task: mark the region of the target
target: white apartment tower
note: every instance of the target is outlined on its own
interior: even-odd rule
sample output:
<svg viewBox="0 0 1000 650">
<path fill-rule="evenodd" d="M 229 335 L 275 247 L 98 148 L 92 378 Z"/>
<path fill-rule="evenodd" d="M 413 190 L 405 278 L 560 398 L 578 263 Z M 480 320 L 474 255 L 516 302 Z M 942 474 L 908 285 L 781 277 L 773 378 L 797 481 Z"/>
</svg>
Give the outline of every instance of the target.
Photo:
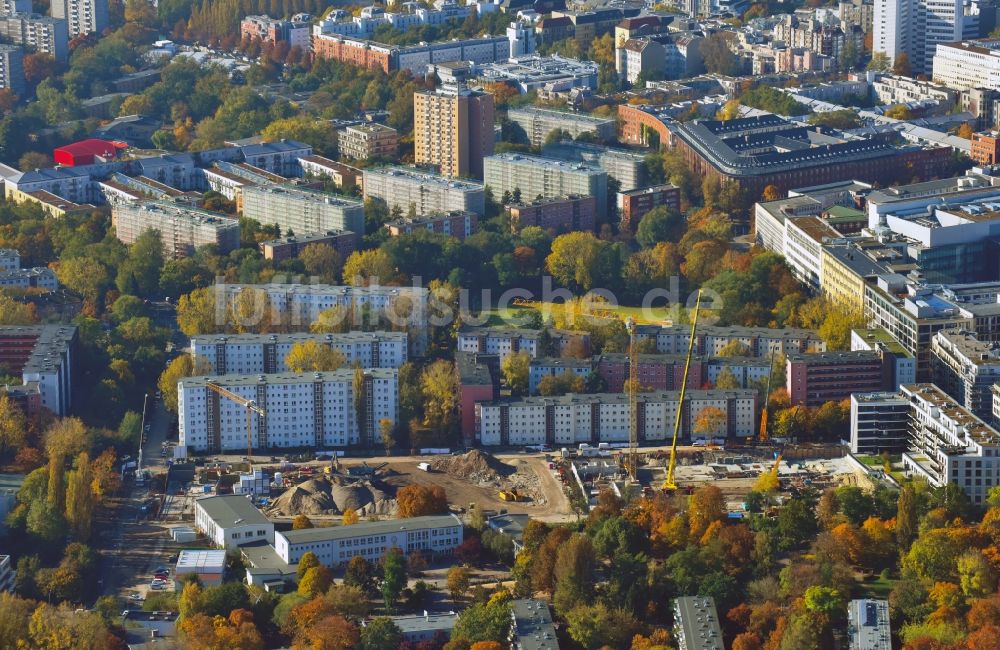
<svg viewBox="0 0 1000 650">
<path fill-rule="evenodd" d="M 892 62 L 900 53 L 906 53 L 909 57 L 914 75 L 931 72 L 933 59 L 938 44 L 949 43 L 977 37 L 979 27 L 978 7 L 968 0 L 875 0 L 873 35 L 873 51 L 884 52 Z"/>
<path fill-rule="evenodd" d="M 68 24 L 68 31 L 71 38 L 81 34 L 100 33 L 109 25 L 109 4 L 107 0 L 51 0 L 51 17 L 65 19 Z"/>
<path fill-rule="evenodd" d="M 348 368 L 330 372 L 207 376 L 187 378 L 178 383 L 179 443 L 189 449 L 216 453 L 227 450 L 245 450 L 248 442 L 246 409 L 207 388 L 211 382 L 258 404 L 267 414 L 253 416 L 250 435 L 254 450 L 301 447 L 342 449 L 349 446 L 378 444 L 380 420 L 387 419 L 395 426 L 398 419 L 398 372 L 390 369 L 371 369 L 363 371 L 363 393 L 355 396 L 355 371 Z"/>
</svg>

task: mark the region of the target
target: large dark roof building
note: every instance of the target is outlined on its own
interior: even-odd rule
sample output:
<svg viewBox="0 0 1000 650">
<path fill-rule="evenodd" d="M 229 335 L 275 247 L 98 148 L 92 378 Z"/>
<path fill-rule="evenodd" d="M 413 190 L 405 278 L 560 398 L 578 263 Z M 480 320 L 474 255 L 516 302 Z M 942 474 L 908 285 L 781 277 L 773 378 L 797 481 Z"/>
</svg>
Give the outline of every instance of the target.
<svg viewBox="0 0 1000 650">
<path fill-rule="evenodd" d="M 769 184 L 783 192 L 805 185 L 814 185 L 855 178 L 871 179 L 885 185 L 898 180 L 908 181 L 914 177 L 928 178 L 940 174 L 950 163 L 951 155 L 949 149 L 914 146 L 897 146 L 882 137 L 866 138 L 842 135 L 830 129 L 797 124 L 775 115 L 766 115 L 722 121 L 714 120 L 698 120 L 682 123 L 670 123 L 671 141 L 698 177 L 716 176 L 723 183 L 737 183 L 751 197 L 758 197 Z"/>
</svg>

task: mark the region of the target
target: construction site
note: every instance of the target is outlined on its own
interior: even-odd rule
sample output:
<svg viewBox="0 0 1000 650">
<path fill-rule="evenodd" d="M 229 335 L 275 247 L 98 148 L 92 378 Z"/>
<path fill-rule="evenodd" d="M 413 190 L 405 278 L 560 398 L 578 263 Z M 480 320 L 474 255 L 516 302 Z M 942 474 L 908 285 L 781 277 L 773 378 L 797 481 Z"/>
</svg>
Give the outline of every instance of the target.
<svg viewBox="0 0 1000 650">
<path fill-rule="evenodd" d="M 274 521 L 290 520 L 299 515 L 337 520 L 350 510 L 362 517 L 393 517 L 398 513 L 397 491 L 411 485 L 442 487 L 452 512 L 464 513 L 475 507 L 485 511 L 529 514 L 534 518 L 554 522 L 570 519 L 581 509 L 577 492 L 593 505 L 601 491 L 609 490 L 624 498 L 655 493 L 685 494 L 707 482 L 722 489 L 731 513 L 743 512 L 748 492 L 767 493 L 772 502 L 806 489 L 818 489 L 845 484 L 869 486 L 883 477 L 835 444 L 779 446 L 769 436 L 769 405 L 764 398 L 757 435 L 726 447 L 706 441 L 699 446 L 679 446 L 683 408 L 677 408 L 668 447 L 639 448 L 637 394 L 641 391 L 637 375 L 636 323 L 629 321 L 629 379 L 626 387 L 629 403 L 629 441 L 615 450 L 603 442 L 596 447 L 586 444 L 552 453 L 524 453 L 492 454 L 476 449 L 459 453 L 443 449 L 435 455 L 341 460 L 336 454 L 303 458 L 271 458 L 271 464 L 253 466 L 252 419 L 267 416 L 259 405 L 211 383 L 207 387 L 247 409 L 247 455 L 242 462 L 227 463 L 219 459 L 196 473 L 193 493 L 240 494 L 251 496 Z M 679 400 L 684 403 L 701 305 L 700 291 L 693 313 Z M 772 392 L 770 375 L 765 396 Z"/>
</svg>

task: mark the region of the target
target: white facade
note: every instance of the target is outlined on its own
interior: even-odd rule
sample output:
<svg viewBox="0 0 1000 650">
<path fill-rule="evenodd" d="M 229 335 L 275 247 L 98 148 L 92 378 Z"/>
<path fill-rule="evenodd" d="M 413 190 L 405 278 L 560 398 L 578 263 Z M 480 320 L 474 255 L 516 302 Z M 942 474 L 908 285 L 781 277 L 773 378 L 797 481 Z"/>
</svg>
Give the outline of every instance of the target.
<svg viewBox="0 0 1000 650">
<path fill-rule="evenodd" d="M 243 544 L 263 540 L 270 544 L 274 543 L 274 526 L 253 504 L 245 495 L 218 495 L 195 500 L 195 528 L 212 541 L 215 546 L 231 550 Z"/>
<path fill-rule="evenodd" d="M 482 328 L 460 331 L 458 337 L 457 350 L 482 354 L 498 355 L 502 361 L 511 354 L 525 351 L 533 359 L 540 355 L 541 331 L 537 330 L 498 329 Z"/>
<path fill-rule="evenodd" d="M 307 333 L 275 334 L 209 335 L 196 337 L 191 340 L 192 355 L 204 359 L 211 374 L 237 374 L 241 375 L 289 372 L 285 360 L 294 344 L 311 341 L 332 347 L 344 355 L 347 367 L 358 365 L 364 368 L 398 368 L 408 360 L 406 334 L 402 332 L 350 332 L 341 334 L 313 334 Z"/>
<path fill-rule="evenodd" d="M 940 487 L 951 481 L 963 488 L 973 504 L 984 504 L 990 489 L 1000 483 L 1000 433 L 959 405 L 933 384 L 916 384 L 901 387 L 901 393 L 911 404 L 911 449 L 902 456 L 906 468 L 926 478 L 932 486 Z"/>
<path fill-rule="evenodd" d="M 363 320 L 365 309 L 408 331 L 414 354 L 423 355 L 426 345 L 429 291 L 422 287 L 393 287 L 376 285 L 361 287 L 315 284 L 281 284 L 273 283 L 254 285 L 217 285 L 217 289 L 224 292 L 225 300 L 217 304 L 217 309 L 224 309 L 235 301 L 244 290 L 255 296 L 266 296 L 268 301 L 254 299 L 259 312 L 254 316 L 263 317 L 265 308 L 270 310 L 271 320 L 295 328 L 304 328 L 318 319 L 322 312 L 336 308 L 344 308 L 354 313 L 344 317 L 351 318 L 352 326 Z"/>
<path fill-rule="evenodd" d="M 563 445 L 604 442 L 627 442 L 629 438 L 630 409 L 627 396 L 623 394 L 604 394 L 582 395 L 573 394 L 560 397 L 539 397 L 507 402 L 476 403 L 476 429 L 479 443 L 485 446 L 500 445 L 532 445 L 547 444 Z M 685 438 L 693 437 L 692 425 L 704 409 L 713 408 L 721 409 L 728 417 L 724 428 L 704 437 L 751 437 L 756 431 L 756 390 L 690 390 L 685 397 L 681 436 Z M 679 391 L 640 393 L 638 400 L 643 419 L 639 432 L 639 441 L 666 441 L 674 423 L 679 405 Z"/>
<path fill-rule="evenodd" d="M 710 356 L 717 356 L 725 346 L 734 341 L 742 343 L 749 349 L 749 357 L 768 357 L 771 353 L 784 354 L 795 352 L 825 351 L 825 345 L 812 330 L 788 328 L 777 329 L 731 326 L 705 326 L 698 328 L 695 339 L 694 353 Z M 636 337 L 640 340 L 652 339 L 656 341 L 657 352 L 664 354 L 686 354 L 690 335 L 690 327 L 682 325 L 675 326 L 638 326 Z"/>
<path fill-rule="evenodd" d="M 160 232 L 164 253 L 168 258 L 178 258 L 192 254 L 195 248 L 205 245 L 216 245 L 220 254 L 225 254 L 239 247 L 240 227 L 237 219 L 175 203 L 150 201 L 139 203 L 117 203 L 112 210 L 112 223 L 117 237 L 125 244 L 132 244 L 146 231 L 155 229 Z"/>
<path fill-rule="evenodd" d="M 255 220 L 264 225 L 277 225 L 284 234 L 290 230 L 297 234 L 338 230 L 350 231 L 361 237 L 364 232 L 364 208 L 360 201 L 346 199 L 332 194 L 290 186 L 274 186 L 264 187 L 249 185 L 242 189 L 243 216 Z"/>
<path fill-rule="evenodd" d="M 1000 90 L 1000 41 L 993 39 L 985 39 L 938 45 L 933 61 L 933 80 L 956 90 L 966 90 L 974 88 L 983 88 L 991 90 Z"/>
<path fill-rule="evenodd" d="M 993 385 L 1000 380 L 1000 349 L 994 344 L 977 340 L 974 333 L 950 329 L 937 332 L 931 340 L 930 353 L 931 372 L 934 383 L 965 408 L 987 420 L 991 419 L 993 399 L 991 390 Z"/>
<path fill-rule="evenodd" d="M 361 556 L 370 562 L 378 562 L 391 548 L 397 548 L 407 554 L 415 550 L 428 551 L 437 554 L 449 554 L 463 542 L 463 524 L 455 514 L 369 522 L 362 522 L 349 526 L 339 526 L 288 531 L 276 533 L 274 547 L 278 556 L 287 564 L 297 564 L 305 552 L 313 552 L 322 565 L 330 567 L 346 564 L 352 557 Z"/>
<path fill-rule="evenodd" d="M 248 443 L 247 416 L 243 406 L 220 396 L 205 386 L 209 381 L 256 403 L 267 412 L 265 417 L 255 415 L 251 421 L 251 439 L 255 449 L 300 447 L 321 448 L 342 448 L 355 445 L 368 446 L 378 439 L 380 420 L 387 419 L 395 426 L 398 420 L 398 374 L 395 370 L 374 369 L 364 371 L 364 418 L 359 422 L 355 405 L 354 370 L 312 373 L 286 373 L 251 376 L 231 375 L 187 378 L 178 383 L 179 444 L 195 451 L 245 450 Z"/>
<path fill-rule="evenodd" d="M 14 270 L 4 272 L 0 270 L 0 287 L 20 289 L 28 289 L 35 288 L 47 291 L 54 291 L 58 289 L 59 285 L 55 274 L 51 269 L 43 267 Z"/>
<path fill-rule="evenodd" d="M 109 2 L 105 0 L 52 0 L 50 8 L 51 17 L 66 19 L 69 37 L 94 33 L 100 34 L 109 24 Z"/>
<path fill-rule="evenodd" d="M 390 208 L 399 207 L 405 214 L 413 205 L 418 215 L 464 211 L 474 212 L 481 217 L 485 215 L 485 197 L 483 184 L 464 180 L 448 179 L 438 175 L 401 167 L 365 168 L 363 177 L 364 199 L 373 198 L 383 200 Z"/>
<path fill-rule="evenodd" d="M 979 25 L 978 7 L 967 0 L 876 0 L 873 30 L 873 51 L 886 53 L 892 62 L 902 52 L 909 56 L 914 74 L 931 71 L 936 49 L 939 44 L 950 43 L 977 36 Z"/>
</svg>

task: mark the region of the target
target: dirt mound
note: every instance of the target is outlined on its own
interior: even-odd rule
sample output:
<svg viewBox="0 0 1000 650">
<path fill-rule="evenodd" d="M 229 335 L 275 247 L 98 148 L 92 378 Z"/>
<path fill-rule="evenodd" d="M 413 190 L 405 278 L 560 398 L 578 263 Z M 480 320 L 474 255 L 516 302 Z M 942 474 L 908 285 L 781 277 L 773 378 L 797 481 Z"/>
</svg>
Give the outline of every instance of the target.
<svg viewBox="0 0 1000 650">
<path fill-rule="evenodd" d="M 346 482 L 336 479 L 332 481 L 326 477 L 318 477 L 306 481 L 287 490 L 274 501 L 267 513 L 276 516 L 292 517 L 300 514 L 311 515 L 338 515 L 351 508 L 363 516 L 373 514 L 394 514 L 396 507 L 395 499 L 387 493 L 373 486 L 367 481 Z"/>
<path fill-rule="evenodd" d="M 436 471 L 444 472 L 452 476 L 478 484 L 499 484 L 516 472 L 517 468 L 502 462 L 491 455 L 478 450 L 472 450 L 463 455 L 457 456 L 436 458 L 431 463 L 431 468 Z"/>
</svg>

